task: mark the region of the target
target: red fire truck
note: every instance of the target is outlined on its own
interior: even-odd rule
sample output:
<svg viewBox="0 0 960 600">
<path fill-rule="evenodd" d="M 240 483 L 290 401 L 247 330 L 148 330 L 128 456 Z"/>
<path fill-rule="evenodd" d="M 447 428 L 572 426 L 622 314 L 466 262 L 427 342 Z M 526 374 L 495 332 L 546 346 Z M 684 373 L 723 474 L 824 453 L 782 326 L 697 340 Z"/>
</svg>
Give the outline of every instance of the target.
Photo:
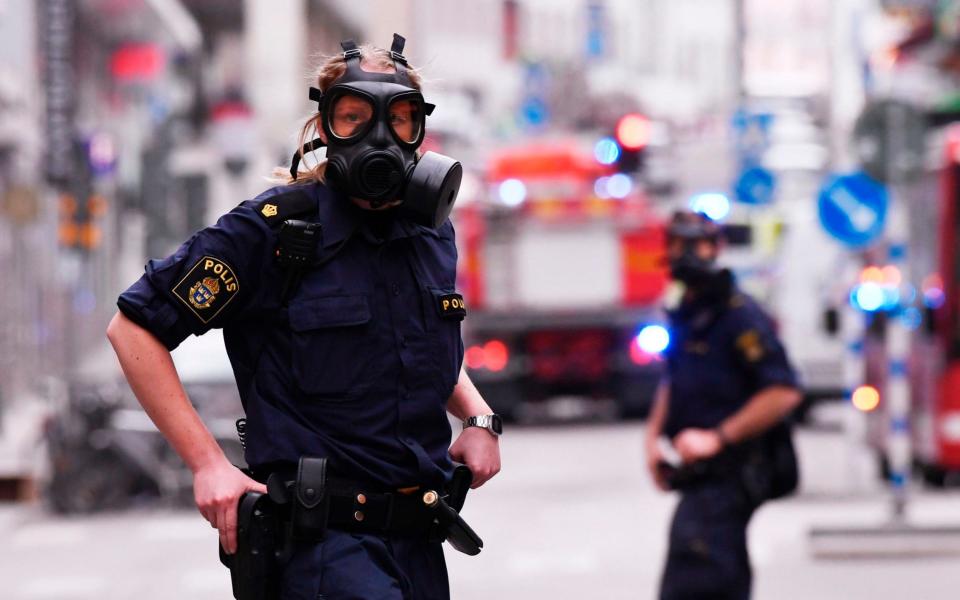
<svg viewBox="0 0 960 600">
<path fill-rule="evenodd" d="M 540 142 L 499 151 L 490 158 L 479 200 L 460 208 L 456 217 L 461 270 L 457 281 L 465 296 L 469 314 L 464 331 L 466 368 L 493 408 L 507 417 L 524 418 L 547 406 L 604 407 L 622 416 L 642 416 L 648 409 L 661 367 L 661 354 L 670 341 L 657 305 L 667 280 L 662 257 L 664 225 L 629 177 L 601 164 L 574 141 Z"/>
<path fill-rule="evenodd" d="M 906 367 L 909 375 L 911 404 L 911 433 L 913 461 L 927 484 L 942 486 L 950 479 L 960 479 L 960 237 L 960 126 L 953 126 L 945 135 L 945 157 L 936 173 L 931 176 L 923 198 L 931 200 L 911 204 L 911 232 L 908 256 L 917 287 L 901 281 L 899 270 L 892 266 L 871 265 L 864 269 L 860 280 L 899 290 L 900 299 L 905 294 L 907 307 L 898 315 L 878 313 L 869 317 L 864 342 L 865 375 L 866 385 L 854 392 L 854 405 L 871 414 L 868 424 L 871 444 L 877 449 L 884 477 L 890 474 L 886 456 L 890 419 L 882 391 L 886 389 L 889 367 L 886 339 L 892 318 L 905 319 L 914 328 Z"/>
<path fill-rule="evenodd" d="M 931 255 L 935 265 L 923 274 L 920 293 L 927 315 L 922 333 L 912 378 L 914 398 L 918 399 L 919 409 L 915 433 L 916 455 L 928 483 L 942 485 L 949 475 L 960 476 L 960 126 L 954 125 L 947 131 L 945 153 L 935 208 L 931 213 L 933 229 L 937 231 L 935 246 Z"/>
</svg>

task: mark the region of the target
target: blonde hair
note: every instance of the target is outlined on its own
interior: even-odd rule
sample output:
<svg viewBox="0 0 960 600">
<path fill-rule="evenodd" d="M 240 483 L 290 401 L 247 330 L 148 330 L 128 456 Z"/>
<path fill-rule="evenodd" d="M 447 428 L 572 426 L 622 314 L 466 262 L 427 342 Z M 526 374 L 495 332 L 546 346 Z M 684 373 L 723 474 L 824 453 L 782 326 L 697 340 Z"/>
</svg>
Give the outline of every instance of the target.
<svg viewBox="0 0 960 600">
<path fill-rule="evenodd" d="M 317 88 L 325 93 L 346 71 L 346 62 L 341 52 L 335 55 L 323 57 L 311 78 Z M 359 45 L 361 53 L 361 65 L 372 71 L 379 72 L 395 72 L 395 63 L 388 50 L 368 44 Z M 298 172 L 296 180 L 291 177 L 288 167 L 276 167 L 273 172 L 273 178 L 285 184 L 319 182 L 323 182 L 327 162 L 324 158 L 304 171 Z M 307 142 L 319 137 L 322 130 L 322 115 L 318 110 L 310 116 L 301 128 L 297 140 L 297 152 L 303 164 L 305 156 L 303 148 Z M 422 78 L 415 68 L 406 67 L 407 74 L 413 87 L 419 91 L 422 87 Z"/>
</svg>

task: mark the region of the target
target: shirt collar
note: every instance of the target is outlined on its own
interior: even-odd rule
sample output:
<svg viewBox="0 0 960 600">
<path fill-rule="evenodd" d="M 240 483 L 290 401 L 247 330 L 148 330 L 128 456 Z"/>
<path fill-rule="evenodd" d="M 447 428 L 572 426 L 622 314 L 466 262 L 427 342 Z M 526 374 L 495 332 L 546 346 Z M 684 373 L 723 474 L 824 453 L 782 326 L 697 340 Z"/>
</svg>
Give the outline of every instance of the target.
<svg viewBox="0 0 960 600">
<path fill-rule="evenodd" d="M 363 225 L 361 209 L 352 205 L 347 198 L 324 185 L 316 184 L 313 190 L 318 203 L 318 221 L 322 226 L 324 248 L 333 246 L 341 242 L 355 232 L 371 243 L 379 243 L 423 235 L 439 236 L 437 232 L 430 228 L 401 219 L 394 222 L 385 240 L 378 239 Z"/>
</svg>

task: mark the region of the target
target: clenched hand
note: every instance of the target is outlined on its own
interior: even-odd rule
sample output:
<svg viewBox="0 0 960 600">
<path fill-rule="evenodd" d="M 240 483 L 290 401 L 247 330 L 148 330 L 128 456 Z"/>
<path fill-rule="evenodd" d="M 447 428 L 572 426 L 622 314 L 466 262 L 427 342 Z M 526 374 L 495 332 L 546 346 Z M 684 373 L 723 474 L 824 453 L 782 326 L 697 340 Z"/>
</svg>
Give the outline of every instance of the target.
<svg viewBox="0 0 960 600">
<path fill-rule="evenodd" d="M 486 430 L 478 427 L 466 427 L 449 450 L 452 459 L 468 466 L 473 474 L 472 488 L 476 489 L 497 474 L 501 468 L 499 445 L 499 439 Z"/>
<path fill-rule="evenodd" d="M 194 473 L 194 493 L 196 505 L 203 516 L 211 525 L 219 531 L 220 543 L 228 555 L 236 552 L 237 511 L 239 499 L 245 492 L 251 491 L 267 493 L 266 486 L 250 478 L 225 459 L 199 470 Z"/>
</svg>

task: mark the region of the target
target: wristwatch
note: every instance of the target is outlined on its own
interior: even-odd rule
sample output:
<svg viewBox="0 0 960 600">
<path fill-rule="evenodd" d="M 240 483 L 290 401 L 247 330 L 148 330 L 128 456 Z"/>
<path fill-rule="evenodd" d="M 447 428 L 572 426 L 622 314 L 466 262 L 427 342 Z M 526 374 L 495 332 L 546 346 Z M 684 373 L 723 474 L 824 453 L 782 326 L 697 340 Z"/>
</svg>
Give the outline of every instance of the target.
<svg viewBox="0 0 960 600">
<path fill-rule="evenodd" d="M 472 427 L 479 427 L 485 429 L 495 436 L 500 436 L 502 433 L 502 420 L 499 414 L 487 414 L 485 415 L 474 416 L 464 419 L 463 424 L 463 428 Z"/>
</svg>

